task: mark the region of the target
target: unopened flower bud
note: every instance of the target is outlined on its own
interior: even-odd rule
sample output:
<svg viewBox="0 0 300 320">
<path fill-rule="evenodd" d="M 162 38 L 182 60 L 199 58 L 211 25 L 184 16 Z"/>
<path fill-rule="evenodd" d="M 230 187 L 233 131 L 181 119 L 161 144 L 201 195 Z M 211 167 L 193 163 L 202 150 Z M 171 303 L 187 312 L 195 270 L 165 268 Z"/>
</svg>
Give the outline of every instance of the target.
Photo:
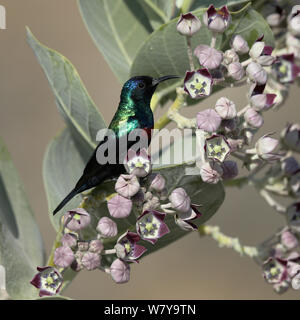
<svg viewBox="0 0 300 320">
<path fill-rule="evenodd" d="M 178 211 L 182 212 L 186 212 L 190 210 L 191 201 L 189 196 L 187 195 L 186 191 L 182 188 L 177 188 L 175 189 L 174 189 L 169 197 L 170 202 L 171 202 L 173 208 Z"/>
<path fill-rule="evenodd" d="M 191 13 L 186 13 L 188 14 L 181 14 L 181 15 L 177 23 L 177 31 L 181 34 L 187 36 L 191 36 L 195 34 L 201 27 L 201 22 L 198 17 L 197 17 Z"/>
<path fill-rule="evenodd" d="M 231 18 L 230 14 L 228 10 L 227 6 L 224 6 L 217 11 L 213 5 L 210 5 L 210 6 L 204 14 L 203 17 L 203 21 L 206 26 L 212 31 L 221 33 L 225 31 L 229 25 Z"/>
<path fill-rule="evenodd" d="M 220 125 L 222 120 L 220 116 L 215 110 L 211 109 L 207 109 L 203 111 L 197 113 L 197 124 L 198 128 L 203 130 L 207 132 L 216 132 Z"/>
<path fill-rule="evenodd" d="M 300 5 L 295 5 L 292 9 L 292 10 L 289 16 L 288 17 L 288 28 L 291 33 L 296 36 L 300 35 Z"/>
<path fill-rule="evenodd" d="M 101 262 L 101 258 L 99 254 L 91 252 L 86 252 L 83 256 L 81 260 L 82 264 L 84 267 L 86 269 L 90 271 L 95 269 L 99 267 Z"/>
<path fill-rule="evenodd" d="M 57 267 L 62 268 L 66 268 L 71 265 L 71 264 L 75 258 L 74 255 L 74 254 L 71 248 L 67 246 L 63 246 L 56 248 L 54 254 L 54 263 Z"/>
<path fill-rule="evenodd" d="M 223 171 L 222 178 L 222 179 L 227 180 L 235 178 L 238 174 L 238 167 L 236 162 L 235 161 L 227 160 L 228 161 L 224 161 L 221 165 Z"/>
<path fill-rule="evenodd" d="M 69 233 L 67 233 L 63 235 L 61 241 L 62 245 L 65 246 L 72 247 L 76 246 L 77 242 L 77 236 L 75 234 Z"/>
<path fill-rule="evenodd" d="M 117 193 L 126 198 L 129 198 L 136 194 L 139 191 L 140 187 L 139 181 L 135 175 L 127 175 L 123 174 L 121 175 L 120 175 L 115 185 L 115 189 Z"/>
<path fill-rule="evenodd" d="M 249 51 L 249 47 L 247 41 L 240 35 L 236 35 L 232 38 L 231 43 L 231 47 L 237 52 L 243 54 L 247 53 Z"/>
<path fill-rule="evenodd" d="M 69 229 L 73 231 L 77 231 L 82 229 L 89 225 L 91 221 L 91 220 L 90 216 L 88 212 L 82 208 L 76 208 L 78 209 L 71 210 L 67 212 L 64 216 L 64 220 L 65 226 Z"/>
<path fill-rule="evenodd" d="M 197 226 L 190 221 L 186 220 L 184 220 L 180 218 L 176 215 L 175 218 L 175 222 L 179 228 L 185 231 L 196 231 L 198 230 Z"/>
<path fill-rule="evenodd" d="M 223 62 L 227 65 L 228 65 L 234 62 L 239 62 L 239 57 L 235 51 L 234 49 L 229 49 L 225 51 L 223 57 Z"/>
<path fill-rule="evenodd" d="M 276 58 L 272 56 L 271 56 L 273 49 L 272 47 L 268 46 L 267 47 L 263 41 L 256 41 L 251 48 L 249 52 L 249 54 L 253 61 L 255 61 L 261 65 L 267 66 L 272 65 Z"/>
<path fill-rule="evenodd" d="M 237 114 L 236 109 L 234 102 L 225 97 L 221 97 L 221 98 L 217 100 L 215 107 L 216 112 L 217 112 L 222 119 L 231 119 L 235 118 Z"/>
<path fill-rule="evenodd" d="M 291 231 L 287 229 L 288 230 L 284 230 L 281 235 L 281 242 L 287 249 L 291 250 L 295 248 L 299 245 L 298 239 L 295 236 Z"/>
<path fill-rule="evenodd" d="M 284 174 L 288 176 L 291 176 L 297 172 L 299 172 L 300 170 L 300 166 L 297 160 L 293 157 L 289 157 L 284 159 L 283 159 L 281 163 L 281 168 Z"/>
<path fill-rule="evenodd" d="M 241 63 L 237 62 L 232 62 L 234 63 L 229 64 L 227 68 L 229 76 L 236 80 L 241 80 L 244 76 L 245 75 L 245 71 Z"/>
<path fill-rule="evenodd" d="M 117 228 L 117 224 L 114 221 L 107 217 L 102 217 L 99 221 L 96 229 L 100 234 L 102 237 L 107 238 L 115 237 L 116 236 L 118 232 Z"/>
<path fill-rule="evenodd" d="M 264 122 L 262 117 L 256 110 L 252 108 L 248 108 L 244 115 L 244 117 L 246 122 L 251 126 L 255 128 L 260 128 L 263 124 Z"/>
<path fill-rule="evenodd" d="M 91 252 L 100 254 L 100 253 L 103 249 L 104 248 L 103 244 L 101 240 L 95 239 L 90 241 L 88 251 Z"/>
<path fill-rule="evenodd" d="M 121 195 L 118 194 L 113 197 L 107 202 L 108 209 L 110 213 L 111 216 L 115 218 L 123 218 L 128 217 L 132 209 L 132 202 L 131 200 L 121 196 Z"/>
<path fill-rule="evenodd" d="M 129 281 L 130 277 L 130 266 L 125 262 L 119 259 L 117 259 L 111 264 L 110 269 L 110 273 L 112 277 L 113 280 L 117 283 L 125 283 Z"/>
<path fill-rule="evenodd" d="M 200 171 L 200 175 L 203 181 L 204 182 L 212 184 L 214 184 L 218 183 L 221 179 L 223 172 L 223 170 L 219 163 L 215 162 L 208 162 L 203 164 Z"/>
<path fill-rule="evenodd" d="M 223 53 L 207 45 L 199 45 L 194 49 L 194 54 L 199 60 L 200 65 L 201 65 L 208 69 L 215 69 L 215 68 L 219 67 L 223 59 Z"/>
<path fill-rule="evenodd" d="M 261 159 L 266 160 L 272 161 L 273 160 L 277 160 L 281 158 L 281 154 L 275 153 L 274 152 L 280 142 L 277 139 L 271 138 L 270 135 L 266 134 L 257 141 L 255 145 L 256 150 L 257 154 Z"/>
<path fill-rule="evenodd" d="M 297 152 L 300 152 L 300 125 L 298 124 L 290 124 L 282 131 L 281 136 L 282 141 L 285 146 L 290 149 Z"/>
<path fill-rule="evenodd" d="M 247 66 L 246 71 L 247 75 L 249 78 L 251 80 L 259 84 L 265 84 L 267 80 L 267 73 L 260 64 L 259 64 L 255 62 L 252 62 Z"/>
<path fill-rule="evenodd" d="M 155 174 L 150 178 L 154 179 L 151 181 L 150 188 L 151 189 L 152 189 L 159 192 L 163 190 L 165 187 L 165 182 L 166 182 L 164 178 L 161 174 Z"/>
<path fill-rule="evenodd" d="M 276 94 L 255 94 L 257 95 L 253 95 L 250 99 L 250 103 L 253 108 L 257 111 L 265 111 L 271 108 L 274 104 L 276 96 Z"/>
</svg>

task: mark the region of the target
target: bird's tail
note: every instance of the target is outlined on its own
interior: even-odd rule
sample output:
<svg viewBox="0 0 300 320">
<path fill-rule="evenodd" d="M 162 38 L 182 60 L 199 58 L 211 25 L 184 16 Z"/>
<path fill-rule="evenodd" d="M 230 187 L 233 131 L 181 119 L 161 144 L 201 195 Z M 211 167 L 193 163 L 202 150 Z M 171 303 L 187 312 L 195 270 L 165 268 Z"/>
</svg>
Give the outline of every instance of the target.
<svg viewBox="0 0 300 320">
<path fill-rule="evenodd" d="M 64 207 L 74 196 L 81 192 L 81 190 L 80 189 L 74 188 L 61 202 L 53 212 L 53 216 L 54 215 Z"/>
</svg>

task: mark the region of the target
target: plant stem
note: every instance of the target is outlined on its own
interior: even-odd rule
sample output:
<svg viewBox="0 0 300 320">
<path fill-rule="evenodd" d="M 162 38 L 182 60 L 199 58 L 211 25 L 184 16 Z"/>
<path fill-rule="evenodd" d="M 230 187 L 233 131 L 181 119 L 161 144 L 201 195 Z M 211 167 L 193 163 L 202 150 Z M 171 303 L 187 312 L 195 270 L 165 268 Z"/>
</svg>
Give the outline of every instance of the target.
<svg viewBox="0 0 300 320">
<path fill-rule="evenodd" d="M 265 199 L 268 204 L 278 212 L 281 213 L 286 213 L 286 208 L 274 200 L 271 196 L 265 189 L 261 189 L 259 193 Z"/>
<path fill-rule="evenodd" d="M 199 227 L 199 232 L 200 236 L 208 235 L 212 237 L 218 243 L 220 247 L 225 247 L 230 248 L 237 252 L 242 256 L 245 255 L 251 258 L 258 256 L 258 252 L 256 247 L 246 246 L 241 245 L 241 244 L 238 238 L 229 237 L 221 232 L 218 226 L 215 226 L 203 225 Z"/>
<path fill-rule="evenodd" d="M 193 56 L 191 44 L 191 38 L 190 36 L 186 36 L 187 44 L 187 52 L 190 66 L 190 70 L 193 71 L 195 70 L 194 62 L 193 61 Z"/>
</svg>

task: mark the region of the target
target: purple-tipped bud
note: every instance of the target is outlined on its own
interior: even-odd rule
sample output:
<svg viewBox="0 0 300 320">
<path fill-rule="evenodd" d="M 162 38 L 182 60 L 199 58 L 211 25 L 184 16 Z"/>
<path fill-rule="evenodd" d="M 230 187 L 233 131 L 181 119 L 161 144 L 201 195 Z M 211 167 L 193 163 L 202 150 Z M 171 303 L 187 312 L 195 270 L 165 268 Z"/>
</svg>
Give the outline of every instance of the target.
<svg viewBox="0 0 300 320">
<path fill-rule="evenodd" d="M 174 189 L 169 197 L 169 199 L 171 203 L 173 208 L 178 211 L 183 212 L 187 212 L 190 210 L 191 202 L 190 198 L 187 194 L 185 190 L 182 188 L 177 188 L 175 189 Z"/>
<path fill-rule="evenodd" d="M 279 154 L 274 152 L 280 142 L 277 139 L 271 138 L 269 134 L 262 136 L 256 143 L 255 146 L 257 154 L 261 159 L 269 161 L 279 160 L 282 156 Z"/>
<path fill-rule="evenodd" d="M 238 174 L 238 167 L 236 162 L 234 161 L 227 160 L 222 163 L 221 166 L 223 170 L 222 179 L 227 180 L 235 178 Z"/>
<path fill-rule="evenodd" d="M 109 212 L 112 217 L 117 218 L 123 218 L 128 217 L 132 209 L 132 202 L 131 200 L 121 196 L 118 194 L 113 197 L 107 202 Z"/>
<path fill-rule="evenodd" d="M 282 141 L 285 146 L 290 149 L 297 152 L 300 152 L 300 125 L 298 124 L 288 124 L 285 129 L 282 131 L 281 136 Z"/>
<path fill-rule="evenodd" d="M 285 246 L 288 250 L 291 250 L 295 248 L 299 245 L 299 241 L 298 240 L 295 236 L 290 230 L 286 229 L 281 234 L 281 244 Z"/>
<path fill-rule="evenodd" d="M 285 13 L 283 9 L 279 6 L 276 6 L 275 9 L 275 11 L 267 16 L 266 20 L 270 26 L 271 27 L 275 27 L 279 26 L 281 22 L 285 19 Z"/>
<path fill-rule="evenodd" d="M 178 226 L 181 229 L 185 231 L 196 231 L 198 230 L 197 226 L 193 223 L 189 221 L 185 220 L 184 220 L 180 218 L 176 215 L 175 218 L 175 222 Z"/>
<path fill-rule="evenodd" d="M 211 92 L 213 81 L 212 75 L 209 72 L 206 68 L 202 68 L 192 72 L 188 71 L 186 73 L 184 81 L 184 90 L 189 94 L 192 99 L 196 99 L 200 98 L 204 96 L 209 96 Z"/>
<path fill-rule="evenodd" d="M 54 263 L 57 267 L 62 268 L 66 268 L 71 265 L 71 264 L 75 258 L 73 252 L 70 247 L 66 246 L 62 246 L 57 248 L 56 247 L 54 254 Z"/>
<path fill-rule="evenodd" d="M 191 36 L 198 32 L 201 27 L 201 22 L 198 17 L 197 17 L 191 13 L 186 13 L 188 14 L 181 14 L 176 27 L 178 32 L 183 35 L 187 36 Z"/>
<path fill-rule="evenodd" d="M 214 6 L 210 4 L 210 6 L 203 16 L 203 21 L 204 23 L 208 28 L 209 29 L 214 32 L 218 32 L 222 33 L 226 30 L 230 23 L 231 17 L 229 12 L 227 6 L 224 6 L 218 10 L 216 10 Z"/>
<path fill-rule="evenodd" d="M 237 52 L 243 54 L 247 53 L 249 51 L 249 47 L 247 42 L 243 37 L 239 35 L 234 35 L 231 41 L 231 47 Z"/>
<path fill-rule="evenodd" d="M 244 117 L 246 122 L 251 126 L 255 128 L 259 128 L 263 125 L 264 121 L 262 116 L 253 108 L 248 108 L 244 115 Z"/>
<path fill-rule="evenodd" d="M 119 284 L 128 282 L 130 278 L 130 266 L 125 262 L 119 259 L 117 259 L 111 264 L 110 269 L 110 273 L 114 281 Z"/>
<path fill-rule="evenodd" d="M 102 237 L 107 238 L 115 237 L 118 233 L 117 225 L 114 221 L 107 217 L 102 217 L 99 221 L 96 229 L 100 234 Z"/>
<path fill-rule="evenodd" d="M 227 65 L 228 65 L 234 62 L 239 62 L 239 57 L 236 52 L 232 49 L 229 49 L 225 51 L 223 57 L 223 62 Z"/>
<path fill-rule="evenodd" d="M 88 251 L 93 253 L 97 253 L 100 254 L 104 247 L 102 241 L 97 239 L 90 241 Z"/>
<path fill-rule="evenodd" d="M 89 225 L 91 221 L 91 220 L 90 216 L 88 212 L 82 208 L 78 208 L 67 212 L 64 216 L 64 220 L 65 226 L 69 229 L 73 231 L 77 231 L 82 229 Z"/>
<path fill-rule="evenodd" d="M 281 168 L 284 174 L 288 176 L 291 176 L 300 171 L 300 166 L 297 160 L 293 157 L 289 157 L 284 159 L 283 159 L 281 163 Z"/>
<path fill-rule="evenodd" d="M 210 162 L 202 165 L 200 172 L 201 177 L 203 181 L 204 182 L 212 184 L 215 184 L 219 182 L 220 181 L 223 174 L 223 170 L 219 163 L 215 162 Z"/>
<path fill-rule="evenodd" d="M 140 187 L 139 181 L 135 175 L 127 175 L 123 174 L 121 175 L 120 175 L 115 185 L 115 189 L 117 193 L 126 198 L 129 198 L 133 196 L 139 191 Z"/>
<path fill-rule="evenodd" d="M 231 151 L 231 152 L 235 152 L 236 151 L 242 147 L 244 143 L 244 140 L 242 139 L 236 139 L 228 138 L 227 141 L 230 147 Z"/>
<path fill-rule="evenodd" d="M 237 62 L 233 62 L 229 64 L 227 68 L 228 74 L 230 77 L 236 80 L 240 80 L 244 77 L 245 73 L 245 71 L 241 63 Z"/>
<path fill-rule="evenodd" d="M 271 56 L 273 49 L 272 47 L 268 46 L 267 47 L 263 41 L 256 41 L 251 48 L 249 52 L 249 54 L 253 61 L 254 61 L 260 64 L 261 65 L 268 66 L 274 63 L 276 57 Z"/>
<path fill-rule="evenodd" d="M 259 84 L 265 84 L 267 81 L 267 73 L 260 64 L 259 64 L 255 62 L 252 62 L 247 66 L 246 71 L 247 75 L 249 78 L 251 80 Z"/>
<path fill-rule="evenodd" d="M 296 36 L 299 36 L 300 34 L 300 5 L 295 5 L 292 9 L 292 10 L 289 16 L 288 17 L 288 28 L 291 33 Z"/>
<path fill-rule="evenodd" d="M 222 119 L 231 119 L 235 118 L 237 114 L 236 109 L 234 102 L 225 97 L 221 97 L 221 98 L 217 100 L 215 107 L 216 112 L 217 112 Z"/>
<path fill-rule="evenodd" d="M 82 264 L 84 268 L 90 271 L 96 269 L 100 266 L 101 260 L 101 258 L 99 254 L 91 252 L 86 252 L 83 256 L 81 260 Z"/>
<path fill-rule="evenodd" d="M 69 233 L 67 233 L 63 235 L 61 241 L 62 245 L 65 246 L 71 247 L 75 247 L 77 243 L 77 236 L 75 234 Z"/>
<path fill-rule="evenodd" d="M 205 110 L 197 113 L 197 124 L 198 128 L 203 130 L 207 132 L 213 132 L 217 131 L 221 123 L 221 119 L 222 120 L 220 116 L 215 110 L 211 109 L 207 109 Z"/>
<path fill-rule="evenodd" d="M 199 45 L 194 49 L 194 54 L 199 60 L 200 65 L 208 69 L 214 69 L 219 67 L 223 59 L 223 53 L 207 45 Z"/>
<path fill-rule="evenodd" d="M 269 109 L 273 106 L 275 102 L 276 94 L 258 94 L 251 96 L 250 101 L 251 106 L 257 111 L 265 111 Z"/>
<path fill-rule="evenodd" d="M 150 189 L 160 192 L 165 188 L 165 184 L 166 182 L 164 178 L 161 174 L 152 174 L 154 175 L 150 177 L 152 180 L 150 185 Z"/>
</svg>

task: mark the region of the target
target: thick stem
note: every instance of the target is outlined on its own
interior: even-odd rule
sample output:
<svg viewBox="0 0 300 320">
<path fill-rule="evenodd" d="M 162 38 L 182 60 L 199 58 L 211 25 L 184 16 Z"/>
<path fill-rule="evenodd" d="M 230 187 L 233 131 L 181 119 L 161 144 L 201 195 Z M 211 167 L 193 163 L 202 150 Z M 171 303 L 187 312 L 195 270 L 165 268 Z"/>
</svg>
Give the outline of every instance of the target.
<svg viewBox="0 0 300 320">
<path fill-rule="evenodd" d="M 221 232 L 218 226 L 215 226 L 203 225 L 199 227 L 199 232 L 200 236 L 202 236 L 207 235 L 212 237 L 218 243 L 220 247 L 225 247 L 230 248 L 237 252 L 242 256 L 245 255 L 251 258 L 258 256 L 258 251 L 256 247 L 248 246 L 241 245 L 241 244 L 238 238 L 229 237 Z"/>
<path fill-rule="evenodd" d="M 286 213 L 286 208 L 274 200 L 268 192 L 264 189 L 260 190 L 260 195 L 265 199 L 268 204 L 278 212 L 281 213 Z"/>
<path fill-rule="evenodd" d="M 190 66 L 190 70 L 193 71 L 195 70 L 195 68 L 193 60 L 193 56 L 191 42 L 191 38 L 190 36 L 186 36 L 187 44 L 187 52 Z"/>
</svg>

